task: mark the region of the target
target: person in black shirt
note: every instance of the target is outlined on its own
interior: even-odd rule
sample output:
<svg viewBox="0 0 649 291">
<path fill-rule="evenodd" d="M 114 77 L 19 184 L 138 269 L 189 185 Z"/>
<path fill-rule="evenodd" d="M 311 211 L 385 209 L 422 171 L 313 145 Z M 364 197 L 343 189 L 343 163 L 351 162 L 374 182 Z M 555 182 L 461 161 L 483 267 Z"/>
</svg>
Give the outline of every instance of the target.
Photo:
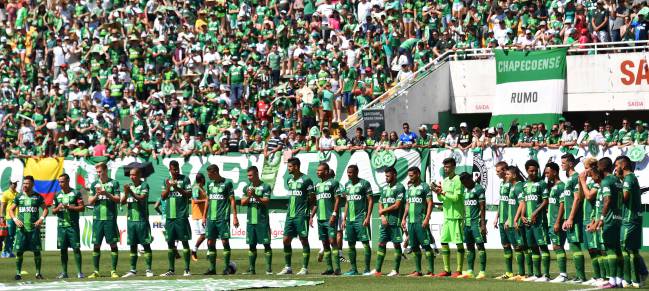
<svg viewBox="0 0 649 291">
<path fill-rule="evenodd" d="M 470 132 L 468 131 L 466 122 L 462 122 L 460 125 L 460 131 L 458 139 L 458 145 L 460 149 L 465 150 L 469 149 L 471 145 L 472 141 L 472 137 Z"/>
<path fill-rule="evenodd" d="M 365 138 L 363 135 L 363 129 L 359 127 L 360 128 L 356 128 L 356 134 L 352 140 L 351 142 L 352 144 L 352 149 L 361 149 L 364 147 L 365 143 Z"/>
</svg>

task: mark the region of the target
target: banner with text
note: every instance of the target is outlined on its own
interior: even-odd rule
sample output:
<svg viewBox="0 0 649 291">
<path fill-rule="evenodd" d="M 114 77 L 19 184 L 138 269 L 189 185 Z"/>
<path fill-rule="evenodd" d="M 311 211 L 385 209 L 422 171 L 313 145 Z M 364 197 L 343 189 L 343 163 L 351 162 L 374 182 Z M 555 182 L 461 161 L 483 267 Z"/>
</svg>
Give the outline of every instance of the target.
<svg viewBox="0 0 649 291">
<path fill-rule="evenodd" d="M 520 124 L 535 122 L 543 122 L 549 125 L 555 122 L 563 111 L 563 102 L 566 73 L 566 56 L 567 48 L 533 51 L 495 50 L 496 64 L 496 90 L 492 104 L 492 113 L 491 126 L 501 123 L 507 128 L 516 118 Z"/>
</svg>

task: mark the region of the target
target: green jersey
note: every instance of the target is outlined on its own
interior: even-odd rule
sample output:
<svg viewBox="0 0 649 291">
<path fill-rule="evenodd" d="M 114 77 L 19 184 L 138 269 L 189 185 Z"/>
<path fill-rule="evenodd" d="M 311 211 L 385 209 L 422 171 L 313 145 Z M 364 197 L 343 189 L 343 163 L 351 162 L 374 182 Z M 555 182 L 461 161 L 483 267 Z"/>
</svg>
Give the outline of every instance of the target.
<svg viewBox="0 0 649 291">
<path fill-rule="evenodd" d="M 582 217 L 585 224 L 588 224 L 594 216 L 594 212 L 596 207 L 596 197 L 593 197 L 593 199 L 589 200 L 584 197 L 583 205 L 582 207 L 583 215 Z M 600 184 L 595 183 L 592 181 L 588 181 L 587 184 L 588 190 L 594 189 L 599 190 Z"/>
<path fill-rule="evenodd" d="M 622 216 L 623 221 L 628 222 L 642 217 L 641 207 L 642 209 L 641 200 L 641 195 L 640 188 L 637 177 L 634 173 L 630 173 L 624 177 L 623 182 L 623 188 L 622 196 L 624 192 L 629 192 L 629 197 L 627 201 L 623 201 L 621 210 Z"/>
<path fill-rule="evenodd" d="M 464 198 L 466 189 L 462 184 L 460 180 L 459 175 L 455 175 L 451 178 L 445 177 L 442 183 L 442 188 L 444 195 L 439 195 L 438 198 L 443 204 L 444 219 L 465 219 Z"/>
<path fill-rule="evenodd" d="M 314 192 L 314 188 L 312 180 L 304 174 L 300 174 L 299 178 L 290 177 L 287 183 L 288 183 L 289 206 L 288 209 L 287 214 L 289 218 L 293 218 L 297 216 L 307 217 L 309 214 L 309 199 L 310 195 Z"/>
<path fill-rule="evenodd" d="M 253 197 L 250 197 L 247 212 L 247 223 L 255 225 L 260 224 L 265 225 L 269 224 L 269 215 L 267 206 L 262 203 Z M 252 183 L 245 185 L 244 190 L 244 195 L 247 195 L 248 189 L 252 188 L 255 193 L 255 195 L 261 198 L 270 198 L 271 194 L 271 188 L 268 184 L 261 182 L 260 186 L 253 186 Z"/>
<path fill-rule="evenodd" d="M 510 187 L 510 192 L 508 196 L 508 218 L 509 226 L 512 227 L 514 226 L 514 220 L 519 204 L 520 200 L 519 199 L 523 196 L 520 196 L 523 191 L 524 183 L 520 181 Z"/>
<path fill-rule="evenodd" d="M 339 183 L 333 179 L 329 179 L 320 182 L 316 184 L 315 188 L 317 205 L 317 217 L 318 221 L 326 221 L 331 217 L 331 213 L 335 210 L 334 207 L 336 197 L 340 197 L 343 189 L 341 188 Z"/>
<path fill-rule="evenodd" d="M 163 189 L 166 185 L 167 181 L 170 181 L 173 186 L 165 200 L 167 201 L 166 208 L 166 214 L 165 212 L 166 219 L 171 219 L 186 218 L 188 217 L 190 202 L 190 196 L 184 196 L 179 192 L 175 189 L 181 189 L 185 191 L 191 192 L 191 184 L 189 178 L 184 175 L 179 175 L 177 180 L 170 180 L 170 178 L 166 179 L 162 185 Z"/>
<path fill-rule="evenodd" d="M 511 184 L 507 182 L 501 181 L 501 184 L 499 188 L 499 194 L 500 194 L 498 210 L 499 218 L 499 224 L 503 224 L 507 221 L 508 217 L 508 203 Z"/>
<path fill-rule="evenodd" d="M 13 202 L 16 206 L 17 212 L 17 218 L 22 221 L 24 226 L 24 230 L 28 231 L 32 231 L 35 227 L 35 223 L 39 218 L 39 210 L 45 203 L 43 197 L 37 193 L 33 192 L 31 196 L 30 196 L 25 193 L 20 193 L 15 197 Z"/>
<path fill-rule="evenodd" d="M 570 215 L 572 208 L 574 200 L 574 193 L 578 191 L 578 175 L 575 171 L 569 178 L 565 185 L 564 191 L 562 195 L 561 200 L 564 204 L 564 219 L 568 219 Z M 573 221 L 577 222 L 582 221 L 582 216 L 581 218 L 582 213 L 581 211 L 577 211 Z"/>
<path fill-rule="evenodd" d="M 428 201 L 432 201 L 432 193 L 428 185 L 420 182 L 420 184 L 416 186 L 412 185 L 408 187 L 406 194 L 406 200 L 408 204 L 408 212 L 407 214 L 409 223 L 421 223 L 425 218 L 427 210 L 428 204 L 427 206 Z"/>
<path fill-rule="evenodd" d="M 127 215 L 128 221 L 147 222 L 149 217 L 148 208 L 148 200 L 150 187 L 147 182 L 143 182 L 138 186 L 132 183 L 129 185 L 131 191 L 135 194 L 139 196 L 144 196 L 144 198 L 140 200 L 136 199 L 130 194 L 126 200 L 127 206 Z"/>
<path fill-rule="evenodd" d="M 371 191 L 371 187 L 368 181 L 359 178 L 358 182 L 354 184 L 351 180 L 346 183 L 344 192 L 345 191 L 347 203 L 347 207 L 346 220 L 349 222 L 358 221 L 362 222 L 366 218 L 368 207 L 368 196 L 372 195 Z"/>
<path fill-rule="evenodd" d="M 597 200 L 595 204 L 596 208 L 593 219 L 598 219 L 602 214 L 603 204 L 604 197 L 609 197 L 610 202 L 605 216 L 603 220 L 605 224 L 610 224 L 621 220 L 622 217 L 620 212 L 622 201 L 620 193 L 621 187 L 622 186 L 618 179 L 612 175 L 608 175 L 601 180 L 597 196 Z"/>
<path fill-rule="evenodd" d="M 387 185 L 381 189 L 380 199 L 379 201 L 384 209 L 393 205 L 398 201 L 402 201 L 402 203 L 404 199 L 405 187 L 400 183 L 396 183 L 393 186 Z M 389 225 L 398 225 L 402 218 L 403 204 L 400 209 L 384 214 Z"/>
<path fill-rule="evenodd" d="M 93 216 L 94 220 L 107 221 L 116 219 L 117 213 L 117 207 L 118 203 L 103 196 L 98 196 L 94 206 L 93 212 Z M 101 183 L 100 180 L 97 180 L 91 184 L 90 191 L 91 189 L 90 196 L 94 196 L 97 195 L 97 190 L 102 188 L 108 193 L 114 196 L 119 196 L 119 182 L 118 182 L 109 178 L 106 183 Z"/>
<path fill-rule="evenodd" d="M 66 193 L 61 189 L 55 196 L 53 206 L 55 207 L 61 204 L 65 205 L 78 206 L 82 201 L 82 197 L 80 193 L 71 189 L 70 192 Z M 79 212 L 75 211 L 71 211 L 66 209 L 61 209 L 57 214 L 59 227 L 66 227 L 79 226 Z"/>
<path fill-rule="evenodd" d="M 523 190 L 519 195 L 521 195 L 520 199 L 524 199 L 526 207 L 525 216 L 530 220 L 534 211 L 542 204 L 544 199 L 548 199 L 548 195 L 547 186 L 544 181 L 539 181 L 533 182 L 528 180 L 525 184 Z M 543 220 L 536 220 L 539 222 Z"/>
<path fill-rule="evenodd" d="M 229 221 L 231 208 L 230 201 L 231 197 L 234 197 L 234 188 L 231 180 L 223 178 L 219 181 L 212 181 L 208 184 L 207 191 L 208 200 L 207 209 L 207 219 L 213 221 Z"/>
<path fill-rule="evenodd" d="M 474 187 L 470 190 L 465 193 L 465 197 L 464 201 L 465 205 L 466 225 L 468 226 L 475 225 L 479 225 L 481 217 L 480 210 L 480 202 L 486 202 L 485 194 L 485 190 L 483 186 L 478 183 L 476 183 Z"/>
<path fill-rule="evenodd" d="M 553 225 L 556 221 L 559 216 L 559 208 L 561 201 L 561 196 L 565 188 L 565 184 L 561 181 L 552 186 L 549 192 L 549 201 L 547 215 L 549 225 Z"/>
</svg>

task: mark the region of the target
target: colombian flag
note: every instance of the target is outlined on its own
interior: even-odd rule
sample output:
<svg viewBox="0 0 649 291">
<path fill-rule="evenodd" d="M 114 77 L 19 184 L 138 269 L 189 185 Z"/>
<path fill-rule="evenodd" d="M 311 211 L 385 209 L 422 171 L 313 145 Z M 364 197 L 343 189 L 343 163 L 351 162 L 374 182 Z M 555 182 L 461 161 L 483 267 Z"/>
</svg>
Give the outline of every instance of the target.
<svg viewBox="0 0 649 291">
<path fill-rule="evenodd" d="M 48 206 L 52 204 L 54 196 L 60 189 L 57 179 L 63 172 L 63 158 L 46 158 L 38 159 L 28 158 L 25 164 L 24 176 L 32 175 L 35 181 L 34 191 L 42 195 Z"/>
</svg>

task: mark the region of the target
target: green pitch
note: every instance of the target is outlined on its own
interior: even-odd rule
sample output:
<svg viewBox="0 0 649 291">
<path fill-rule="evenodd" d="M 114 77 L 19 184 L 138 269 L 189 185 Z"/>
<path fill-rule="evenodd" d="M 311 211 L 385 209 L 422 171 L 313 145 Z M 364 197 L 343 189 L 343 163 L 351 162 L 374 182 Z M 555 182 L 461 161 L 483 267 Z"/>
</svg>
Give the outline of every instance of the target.
<svg viewBox="0 0 649 291">
<path fill-rule="evenodd" d="M 248 259 L 246 250 L 234 250 L 232 254 L 232 259 L 237 265 L 237 274 L 226 278 L 233 279 L 277 280 L 282 279 L 325 281 L 318 286 L 294 287 L 289 290 L 348 290 L 352 285 L 355 291 L 370 290 L 429 290 L 433 288 L 441 290 L 465 290 L 472 288 L 482 290 L 515 290 L 519 291 L 534 290 L 564 290 L 587 289 L 594 288 L 585 286 L 564 284 L 515 282 L 494 280 L 456 279 L 407 278 L 403 276 L 414 270 L 413 256 L 409 255 L 407 260 L 403 260 L 401 266 L 402 276 L 397 278 L 383 277 L 379 278 L 362 276 L 348 277 L 340 276 L 334 277 L 318 275 L 325 270 L 325 263 L 317 263 L 317 250 L 312 253 L 309 271 L 310 275 L 302 276 L 292 275 L 286 276 L 268 275 L 259 275 L 264 269 L 264 263 L 263 256 L 257 260 L 257 275 L 239 275 L 247 269 Z M 102 278 L 94 280 L 146 280 L 189 279 L 196 280 L 208 278 L 200 275 L 207 270 L 206 251 L 200 250 L 198 262 L 192 262 L 191 269 L 193 276 L 186 278 L 179 275 L 172 278 L 163 278 L 156 276 L 166 271 L 167 265 L 166 251 L 154 251 L 153 268 L 156 277 L 148 278 L 144 277 L 144 261 L 142 256 L 138 261 L 138 276 L 126 279 L 118 279 Z M 60 271 L 60 261 L 58 252 L 43 252 L 43 271 L 46 281 L 55 280 Z M 490 278 L 502 274 L 504 270 L 502 252 L 497 250 L 489 250 L 487 272 Z M 13 277 L 15 272 L 15 259 L 0 259 L 0 283 L 14 283 Z M 37 282 L 34 278 L 33 256 L 28 251 L 25 255 L 23 270 L 30 273 L 23 276 L 23 282 L 30 281 Z M 121 275 L 129 270 L 129 251 L 120 251 L 118 271 Z M 273 272 L 279 272 L 283 266 L 283 254 L 281 249 L 273 251 Z M 102 276 L 109 276 L 110 260 L 109 252 L 102 252 L 101 269 Z M 91 252 L 83 252 L 83 270 L 87 276 L 92 272 L 92 257 Z M 301 250 L 294 249 L 293 264 L 294 272 L 298 272 L 301 265 Z M 386 274 L 391 270 L 393 257 L 391 249 L 388 250 L 383 270 Z M 70 258 L 69 267 L 70 277 L 76 277 L 74 262 Z M 440 256 L 435 259 L 435 271 L 439 272 L 442 268 L 442 261 Z M 217 270 L 222 270 L 222 252 L 218 249 Z M 557 267 L 553 257 L 551 269 L 553 277 L 557 274 Z M 178 271 L 182 272 L 183 260 L 177 260 L 176 265 Z M 569 275 L 574 275 L 573 265 L 569 260 L 568 265 Z M 349 263 L 342 263 L 341 267 L 345 272 L 350 268 Z M 455 256 L 453 251 L 451 266 L 455 268 Z M 643 252 L 644 261 L 649 262 L 649 256 Z M 225 277 L 218 275 L 209 277 L 221 280 Z M 71 278 L 67 281 L 78 282 L 81 280 Z M 362 258 L 357 262 L 362 270 Z M 585 264 L 589 266 L 589 258 Z M 164 282 L 157 282 L 163 286 Z M 85 281 L 90 279 L 81 279 Z"/>
</svg>

